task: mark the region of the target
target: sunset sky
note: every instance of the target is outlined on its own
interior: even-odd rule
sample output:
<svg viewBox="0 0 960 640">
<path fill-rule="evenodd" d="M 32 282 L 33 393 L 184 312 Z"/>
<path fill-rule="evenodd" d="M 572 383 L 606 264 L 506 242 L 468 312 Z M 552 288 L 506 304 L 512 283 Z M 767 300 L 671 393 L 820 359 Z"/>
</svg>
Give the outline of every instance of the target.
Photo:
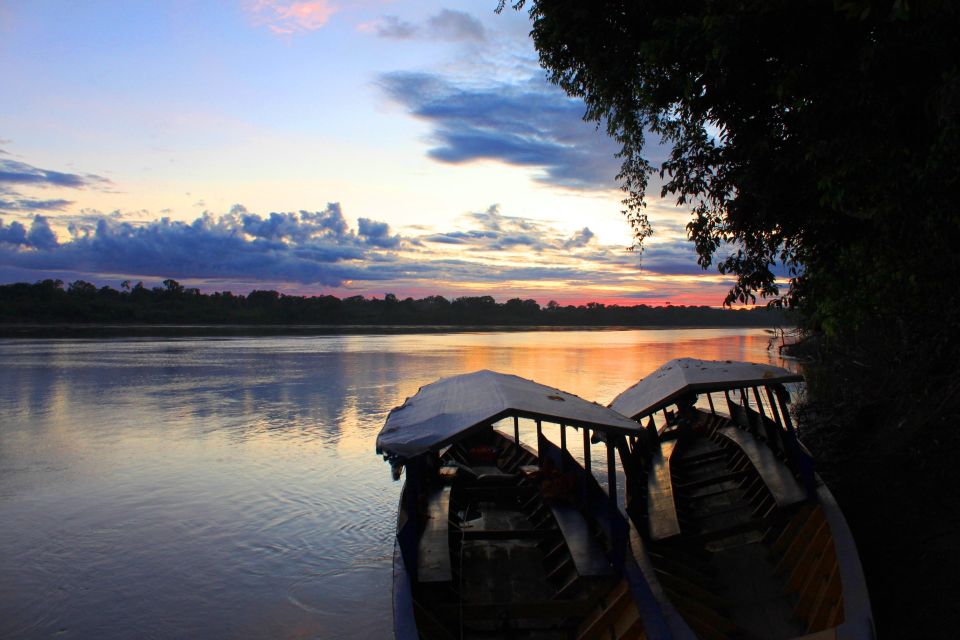
<svg viewBox="0 0 960 640">
<path fill-rule="evenodd" d="M 205 290 L 275 289 L 287 293 L 410 297 L 492 295 L 500 301 L 515 297 L 576 303 L 720 304 L 730 283 L 713 269 L 703 273 L 685 236 L 686 211 L 651 196 L 649 211 L 655 230 L 641 261 L 625 248 L 632 242 L 615 182 L 617 145 L 582 119 L 583 105 L 549 84 L 537 63 L 525 12 L 493 13 L 497 0 L 436 3 L 366 0 L 83 1 L 13 0 L 0 4 L 0 63 L 5 83 L 0 108 L 0 282 L 81 279 L 117 287 L 124 278 L 153 285 L 168 277 Z"/>
</svg>

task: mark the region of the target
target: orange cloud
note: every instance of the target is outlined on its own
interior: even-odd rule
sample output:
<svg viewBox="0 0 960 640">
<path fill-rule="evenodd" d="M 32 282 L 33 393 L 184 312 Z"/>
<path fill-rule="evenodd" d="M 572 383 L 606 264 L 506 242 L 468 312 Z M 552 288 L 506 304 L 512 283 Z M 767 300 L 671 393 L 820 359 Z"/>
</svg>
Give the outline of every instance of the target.
<svg viewBox="0 0 960 640">
<path fill-rule="evenodd" d="M 318 30 L 323 27 L 334 13 L 338 10 L 330 0 L 256 0 L 249 9 L 253 17 L 254 24 L 266 27 L 278 35 L 290 35 Z"/>
</svg>

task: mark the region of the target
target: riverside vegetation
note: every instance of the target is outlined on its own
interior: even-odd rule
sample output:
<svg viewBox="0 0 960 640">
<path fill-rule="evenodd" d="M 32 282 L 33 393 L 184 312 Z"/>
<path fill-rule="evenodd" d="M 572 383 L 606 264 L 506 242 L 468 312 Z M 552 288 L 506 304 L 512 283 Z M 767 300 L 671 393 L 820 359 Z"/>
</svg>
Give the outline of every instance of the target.
<svg viewBox="0 0 960 640">
<path fill-rule="evenodd" d="M 492 296 L 460 297 L 451 300 L 439 296 L 400 299 L 389 293 L 382 298 L 283 295 L 275 291 L 256 290 L 247 295 L 236 295 L 228 291 L 204 294 L 195 288 L 187 288 L 169 278 L 159 287 L 147 288 L 141 283 L 131 286 L 126 280 L 118 290 L 108 286 L 98 287 L 86 281 L 76 281 L 66 287 L 58 280 L 0 285 L 0 323 L 192 324 L 373 325 L 489 326 L 689 326 L 707 327 L 783 325 L 789 323 L 789 315 L 780 310 L 761 307 L 734 310 L 701 306 L 623 306 L 594 303 L 563 306 L 553 301 L 542 307 L 534 300 L 513 299 L 498 304 Z"/>
</svg>

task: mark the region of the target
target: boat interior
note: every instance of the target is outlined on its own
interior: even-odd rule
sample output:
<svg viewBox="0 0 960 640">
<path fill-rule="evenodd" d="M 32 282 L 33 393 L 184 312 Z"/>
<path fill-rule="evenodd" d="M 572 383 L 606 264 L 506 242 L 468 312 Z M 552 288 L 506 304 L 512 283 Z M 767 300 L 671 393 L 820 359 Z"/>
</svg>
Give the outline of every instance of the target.
<svg viewBox="0 0 960 640">
<path fill-rule="evenodd" d="M 627 510 L 642 536 L 635 542 L 645 550 L 646 572 L 655 576 L 660 598 L 664 596 L 700 639 L 742 638 L 773 639 L 825 634 L 844 621 L 844 601 L 836 548 L 822 507 L 818 502 L 810 457 L 795 438 L 784 405 L 778 410 L 774 392 L 768 394 L 766 407 L 756 387 L 753 407 L 743 389 L 738 398 L 725 391 L 719 394 L 729 410 L 729 416 L 718 413 L 709 394 L 709 409 L 693 407 L 693 402 L 663 409 L 660 427 L 649 415 L 646 443 L 631 438 L 631 454 L 637 477 L 646 478 L 646 487 L 634 487 Z"/>
<path fill-rule="evenodd" d="M 603 491 L 568 454 L 540 437 L 539 454 L 491 427 L 449 446 L 438 458 L 437 468 L 424 474 L 422 497 L 416 507 L 423 516 L 423 532 L 417 544 L 417 565 L 413 599 L 418 632 L 423 638 L 643 638 L 643 625 L 626 580 L 615 566 L 615 556 L 605 509 L 591 509 L 585 502 Z"/>
</svg>

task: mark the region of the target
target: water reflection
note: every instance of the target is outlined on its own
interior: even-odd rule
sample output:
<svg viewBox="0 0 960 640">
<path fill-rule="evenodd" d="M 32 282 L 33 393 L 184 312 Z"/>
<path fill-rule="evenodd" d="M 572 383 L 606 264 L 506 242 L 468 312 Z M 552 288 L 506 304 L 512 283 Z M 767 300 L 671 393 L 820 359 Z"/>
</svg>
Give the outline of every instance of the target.
<svg viewBox="0 0 960 640">
<path fill-rule="evenodd" d="M 207 638 L 388 637 L 390 632 L 390 565 L 398 483 L 391 483 L 386 466 L 374 455 L 374 439 L 389 409 L 435 378 L 486 368 L 528 377 L 604 403 L 667 359 L 683 356 L 768 361 L 766 333 L 755 330 L 664 330 L 660 331 L 570 331 L 457 334 L 144 340 L 0 341 L 0 549 L 0 637 L 203 637 Z M 595 469 L 602 473 L 604 453 L 594 448 Z M 580 434 L 570 430 L 567 441 L 577 453 Z"/>
</svg>

